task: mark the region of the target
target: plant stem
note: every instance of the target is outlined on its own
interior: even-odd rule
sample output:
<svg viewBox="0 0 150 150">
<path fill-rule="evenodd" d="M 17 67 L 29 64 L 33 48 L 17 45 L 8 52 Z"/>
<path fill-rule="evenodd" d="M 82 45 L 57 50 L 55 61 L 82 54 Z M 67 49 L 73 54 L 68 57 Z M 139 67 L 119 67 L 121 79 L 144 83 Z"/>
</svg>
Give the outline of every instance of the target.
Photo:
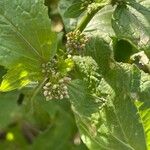
<svg viewBox="0 0 150 150">
<path fill-rule="evenodd" d="M 86 12 L 86 13 L 81 20 L 80 24 L 79 24 L 75 30 L 80 30 L 82 32 L 85 28 L 87 25 L 99 10 L 105 6 L 106 4 L 102 5 L 98 5 L 97 8 L 95 8 L 92 12 L 88 13 L 90 12 Z"/>
</svg>

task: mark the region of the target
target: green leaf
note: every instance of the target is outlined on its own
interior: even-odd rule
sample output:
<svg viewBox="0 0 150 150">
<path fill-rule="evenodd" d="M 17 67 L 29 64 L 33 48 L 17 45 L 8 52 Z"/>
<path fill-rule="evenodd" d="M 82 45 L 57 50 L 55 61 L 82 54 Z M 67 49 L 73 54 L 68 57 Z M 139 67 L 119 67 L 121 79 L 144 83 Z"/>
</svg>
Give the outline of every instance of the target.
<svg viewBox="0 0 150 150">
<path fill-rule="evenodd" d="M 110 37 L 115 35 L 111 25 L 111 19 L 113 11 L 113 7 L 109 5 L 107 6 L 106 6 L 99 11 L 93 18 L 89 23 L 85 29 L 84 31 L 87 32 L 88 35 L 94 37 L 98 37 L 102 38 L 110 43 L 111 39 Z"/>
<path fill-rule="evenodd" d="M 81 6 L 82 2 L 77 2 L 75 3 L 74 3 L 65 11 L 64 16 L 68 18 L 75 18 L 79 17 L 84 10 L 81 9 Z"/>
<path fill-rule="evenodd" d="M 147 29 L 146 31 L 148 34 L 150 40 L 150 31 L 149 33 L 150 27 L 150 16 L 149 18 L 150 14 L 150 5 L 149 1 L 145 0 L 143 1 L 139 3 L 138 3 L 134 1 L 129 3 L 130 6 L 134 8 L 132 12 L 138 17 L 139 21 L 143 23 L 146 27 L 145 29 Z M 150 47 L 150 41 L 149 39 L 148 44 L 145 44 L 144 47 L 145 51 L 149 58 L 150 58 L 150 49 L 149 51 Z M 141 14 L 135 13 L 134 9 L 137 9 L 135 10 Z M 146 38 L 145 36 L 143 40 L 148 40 L 147 36 Z"/>
<path fill-rule="evenodd" d="M 28 70 L 27 70 L 22 66 L 24 65 L 19 64 L 14 68 L 9 70 L 7 73 L 3 78 L 3 80 L 0 86 L 0 90 L 1 92 L 5 92 L 10 91 L 15 89 L 24 87 L 25 86 L 29 83 L 30 83 L 30 79 Z"/>
<path fill-rule="evenodd" d="M 88 117 L 92 113 L 96 112 L 98 108 L 99 105 L 100 107 L 100 103 L 99 102 L 95 102 L 93 97 L 90 95 L 86 84 L 80 80 L 74 80 L 69 87 L 70 99 L 72 104 L 74 108 L 74 110 L 77 114 L 79 111 L 79 115 L 86 116 Z M 79 91 L 77 90 L 80 89 Z"/>
<path fill-rule="evenodd" d="M 106 41 L 102 39 L 97 36 L 93 35 L 89 43 L 87 44 L 86 49 L 86 55 L 92 56 L 95 60 L 97 63 L 99 68 L 99 72 L 102 74 L 103 74 L 107 73 L 110 68 L 111 63 L 112 51 L 109 45 Z"/>
<path fill-rule="evenodd" d="M 137 6 L 135 6 L 137 10 L 136 10 L 131 7 L 122 5 L 123 6 L 117 6 L 116 10 L 114 12 L 112 20 L 112 25 L 115 32 L 118 38 L 122 39 L 126 39 L 131 41 L 136 47 L 140 49 L 144 49 L 145 51 L 149 49 L 150 43 L 150 23 L 147 19 L 150 14 L 150 11 L 147 11 L 143 12 L 140 7 L 138 9 Z M 143 5 L 143 7 L 141 6 L 143 9 L 144 7 Z"/>
<path fill-rule="evenodd" d="M 76 20 L 73 18 L 66 18 L 65 15 L 66 10 L 73 4 L 74 0 L 60 0 L 60 2 L 58 4 L 59 12 L 62 17 L 65 27 L 66 31 L 69 31 L 75 28 L 77 24 L 77 20 Z"/>
<path fill-rule="evenodd" d="M 20 88 L 26 85 L 31 81 L 36 81 L 42 78 L 41 68 L 41 64 L 50 60 L 51 56 L 52 58 L 56 52 L 57 46 L 57 41 L 56 34 L 51 31 L 50 25 L 50 21 L 48 17 L 46 7 L 44 7 L 42 0 L 38 1 L 34 0 L 24 1 L 19 0 L 12 3 L 12 1 L 8 0 L 2 0 L 0 3 L 0 60 L 0 64 L 10 69 L 4 79 L 1 86 L 1 91 L 7 91 L 15 89 Z M 20 63 L 22 66 L 21 68 Z"/>
<path fill-rule="evenodd" d="M 78 89 L 86 89 L 80 81 L 77 87 L 75 83 L 74 85 L 76 88 L 76 93 L 71 92 L 71 101 L 73 105 L 76 118 L 77 124 L 80 130 L 81 135 L 83 142 L 87 145 L 89 149 L 94 150 L 99 149 L 103 150 L 107 149 L 116 150 L 146 150 L 146 141 L 142 122 L 140 122 L 140 115 L 138 115 L 138 111 L 134 103 L 138 96 L 137 97 L 140 87 L 140 71 L 135 67 L 128 65 L 123 65 L 119 64 L 110 71 L 106 77 L 106 80 L 102 80 L 99 85 L 102 94 L 102 98 L 106 100 L 105 104 L 102 108 L 98 105 L 92 106 L 92 109 L 96 110 L 95 112 L 91 110 L 91 105 L 89 104 L 90 98 L 84 98 L 85 92 L 79 92 Z M 88 115 L 82 115 L 85 108 L 89 108 Z M 78 105 L 73 104 L 75 98 L 78 104 Z M 94 103 L 93 99 L 90 100 Z M 81 105 L 80 109 L 77 108 Z M 87 105 L 83 105 L 83 101 L 85 104 Z"/>
<path fill-rule="evenodd" d="M 43 4 L 43 0 L 35 1 L 37 0 L 21 1 L 22 0 L 12 2 L 11 0 L 2 0 L 0 3 L 0 50 L 0 64 L 9 68 L 11 67 L 12 63 L 21 62 L 22 62 L 22 58 L 25 61 L 32 61 L 31 65 L 39 65 L 40 61 L 48 61 L 56 50 L 56 36 L 55 34 L 51 32 L 50 25 L 50 21 L 47 15 L 47 11 Z"/>
<path fill-rule="evenodd" d="M 141 87 L 140 85 L 141 90 L 140 97 L 139 96 L 139 101 L 136 102 L 136 104 L 138 108 L 141 119 L 142 124 L 143 122 L 143 127 L 145 132 L 145 136 L 147 140 L 147 149 L 150 149 L 150 99 L 149 101 L 150 93 L 150 75 L 146 74 L 143 73 L 143 75 L 141 81 Z"/>
</svg>

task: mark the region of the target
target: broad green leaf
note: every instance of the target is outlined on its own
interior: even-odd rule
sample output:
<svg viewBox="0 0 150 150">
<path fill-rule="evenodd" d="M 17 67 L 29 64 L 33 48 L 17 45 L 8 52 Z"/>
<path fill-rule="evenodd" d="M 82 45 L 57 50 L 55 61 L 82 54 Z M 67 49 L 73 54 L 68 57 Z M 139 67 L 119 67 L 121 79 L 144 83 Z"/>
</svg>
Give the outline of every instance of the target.
<svg viewBox="0 0 150 150">
<path fill-rule="evenodd" d="M 36 81 L 42 77 L 41 70 L 41 64 L 50 60 L 50 58 L 54 56 L 57 46 L 57 41 L 56 34 L 51 32 L 50 22 L 47 14 L 47 10 L 44 6 L 42 0 L 36 1 L 37 0 L 21 1 L 21 0 L 13 2 L 9 0 L 2 0 L 0 3 L 0 60 L 0 64 L 10 69 L 5 77 L 3 82 L 1 86 L 1 91 L 7 91 L 15 89 L 20 88 L 26 85 L 31 81 Z M 22 68 L 18 65 L 22 64 Z"/>
<path fill-rule="evenodd" d="M 65 12 L 64 16 L 68 18 L 75 18 L 79 17 L 84 10 L 81 9 L 81 6 L 82 2 L 75 2 L 77 3 L 73 3 Z"/>
<path fill-rule="evenodd" d="M 136 104 L 138 108 L 141 119 L 142 124 L 143 122 L 143 126 L 145 133 L 145 134 L 147 141 L 147 149 L 149 150 L 150 148 L 150 99 L 149 101 L 150 93 L 150 75 L 146 74 L 143 73 L 143 75 L 141 81 L 141 87 L 140 85 L 141 90 L 140 97 L 139 96 L 139 101 L 136 102 Z"/>
<path fill-rule="evenodd" d="M 97 63 L 99 68 L 99 72 L 102 74 L 103 74 L 107 73 L 111 66 L 112 52 L 112 51 L 109 45 L 106 41 L 102 39 L 97 36 L 93 35 L 89 43 L 87 44 L 86 49 L 86 55 L 92 56 L 95 60 Z"/>
<path fill-rule="evenodd" d="M 98 106 L 100 106 L 100 102 L 95 102 L 93 98 L 89 93 L 88 88 L 87 90 L 87 85 L 83 82 L 82 82 L 79 80 L 75 80 L 75 82 L 74 80 L 70 86 L 69 85 L 70 98 L 73 108 L 74 106 L 74 110 L 77 114 L 79 111 L 79 115 L 87 117 L 91 115 L 89 114 L 96 112 L 98 110 Z M 81 90 L 78 90 L 79 89 Z"/>
<path fill-rule="evenodd" d="M 40 61 L 48 61 L 52 56 L 52 55 L 56 50 L 56 36 L 55 34 L 51 32 L 50 26 L 50 22 L 47 13 L 47 9 L 43 4 L 43 0 L 38 0 L 40 1 L 34 0 L 23 1 L 21 0 L 15 1 L 7 0 L 2 0 L 0 3 L 0 64 L 7 67 L 11 67 L 12 63 L 21 62 L 23 58 L 25 62 L 26 61 L 32 61 L 31 65 L 35 65 L 39 66 Z"/>
<path fill-rule="evenodd" d="M 149 13 L 150 13 L 149 6 L 150 8 L 150 3 L 145 5 L 144 6 L 144 2 L 148 1 L 146 0 L 142 1 L 141 3 L 137 3 L 137 2 L 133 0 L 134 1 L 132 1 L 128 4 L 142 14 L 147 21 L 150 22 Z"/>
<path fill-rule="evenodd" d="M 89 23 L 85 29 L 84 31 L 87 32 L 88 35 L 94 37 L 98 36 L 98 37 L 102 38 L 110 43 L 111 39 L 110 37 L 115 35 L 111 25 L 111 19 L 113 11 L 113 7 L 109 5 L 107 6 L 106 6 L 99 11 L 93 18 Z"/>
<path fill-rule="evenodd" d="M 132 13 L 136 15 L 140 22 L 142 22 L 146 27 L 145 29 L 149 37 L 149 41 L 148 40 L 148 37 L 145 36 L 143 40 L 144 40 L 146 41 L 147 39 L 148 43 L 144 45 L 143 45 L 144 49 L 148 56 L 149 58 L 150 56 L 150 49 L 149 51 L 150 47 L 150 16 L 149 18 L 150 14 L 150 2 L 149 4 L 147 0 L 145 0 L 143 1 L 139 3 L 138 3 L 134 1 L 128 4 L 132 7 L 135 8 L 133 9 L 130 11 L 134 12 Z M 134 9 L 136 9 L 137 12 L 140 12 L 138 13 L 135 13 L 135 11 Z M 145 43 L 141 43 L 143 44 Z"/>
<path fill-rule="evenodd" d="M 123 6 L 117 6 L 116 10 L 114 12 L 112 19 L 112 25 L 115 32 L 118 38 L 122 39 L 126 39 L 131 41 L 137 48 L 141 49 L 148 50 L 150 45 L 150 33 L 149 31 L 150 27 L 150 23 L 147 19 L 150 14 L 150 11 L 146 11 L 143 9 L 144 7 L 145 6 L 141 6 L 143 10 L 139 7 L 135 6 L 136 10 L 129 6 L 121 5 Z M 139 9 L 139 12 L 138 10 Z"/>
<path fill-rule="evenodd" d="M 90 111 L 91 109 L 91 105 L 87 106 L 89 103 L 90 99 L 84 100 L 84 96 L 85 92 L 79 93 L 78 89 L 84 89 L 82 82 L 77 83 L 73 83 L 73 87 L 77 87 L 78 95 L 74 92 L 70 92 L 71 98 L 71 101 L 73 105 L 76 118 L 77 124 L 80 130 L 81 135 L 83 142 L 87 145 L 89 149 L 94 150 L 104 149 L 117 150 L 146 150 L 146 141 L 142 122 L 140 122 L 140 115 L 137 114 L 138 110 L 134 104 L 134 100 L 136 100 L 138 96 L 137 95 L 139 91 L 140 87 L 140 71 L 136 67 L 132 67 L 127 65 L 121 65 L 119 64 L 113 68 L 107 75 L 106 80 L 102 80 L 99 85 L 102 95 L 100 98 L 106 99 L 106 103 L 101 109 L 98 105 L 94 107 L 95 112 Z M 83 115 L 82 111 L 88 106 L 89 110 L 88 116 Z M 75 97 L 79 104 L 74 106 Z M 80 109 L 78 109 L 78 105 L 82 105 Z M 87 105 L 83 105 L 83 101 L 86 104 Z M 93 99 L 90 100 L 94 103 Z M 78 84 L 78 86 L 75 85 Z"/>
<path fill-rule="evenodd" d="M 5 92 L 10 91 L 15 89 L 24 87 L 25 86 L 29 83 L 31 82 L 30 79 L 30 72 L 29 74 L 28 70 L 25 69 L 23 65 L 19 64 L 16 66 L 15 67 L 15 68 L 9 70 L 5 76 L 4 75 L 3 80 L 0 86 L 0 90 L 1 92 Z"/>
</svg>

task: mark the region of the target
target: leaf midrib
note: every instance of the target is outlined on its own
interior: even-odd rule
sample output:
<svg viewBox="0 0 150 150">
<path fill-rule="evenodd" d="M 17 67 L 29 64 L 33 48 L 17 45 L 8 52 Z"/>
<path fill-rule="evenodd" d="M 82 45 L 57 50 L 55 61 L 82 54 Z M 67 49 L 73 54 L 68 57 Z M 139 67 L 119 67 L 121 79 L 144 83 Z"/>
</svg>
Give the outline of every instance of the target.
<svg viewBox="0 0 150 150">
<path fill-rule="evenodd" d="M 33 47 L 33 46 L 26 37 L 24 37 L 22 33 L 18 30 L 14 23 L 6 16 L 2 14 L 0 14 L 8 23 L 9 24 L 12 26 L 12 31 L 13 29 L 14 33 L 16 33 L 17 36 L 24 42 L 25 42 L 25 43 L 29 48 L 30 46 L 30 48 L 39 58 L 43 59 L 36 48 Z"/>
</svg>

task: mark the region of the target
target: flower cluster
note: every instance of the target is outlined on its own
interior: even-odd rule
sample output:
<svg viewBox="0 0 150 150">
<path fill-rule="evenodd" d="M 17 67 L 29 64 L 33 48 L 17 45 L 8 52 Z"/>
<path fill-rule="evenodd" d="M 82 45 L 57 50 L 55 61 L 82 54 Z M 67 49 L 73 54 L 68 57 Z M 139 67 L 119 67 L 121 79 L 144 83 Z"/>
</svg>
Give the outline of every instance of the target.
<svg viewBox="0 0 150 150">
<path fill-rule="evenodd" d="M 46 76 L 48 80 L 48 82 L 44 85 L 43 90 L 44 90 L 43 93 L 46 98 L 46 100 L 56 99 L 60 99 L 69 98 L 67 84 L 72 80 L 68 77 L 67 77 L 68 72 L 71 71 L 72 66 L 73 68 L 71 61 L 72 63 L 71 58 L 64 59 L 60 57 L 54 57 L 52 60 L 46 63 L 42 64 L 42 71 L 45 77 Z"/>
<path fill-rule="evenodd" d="M 46 100 L 59 99 L 69 98 L 68 90 L 67 85 L 71 80 L 70 78 L 66 77 L 62 78 L 57 81 L 59 82 L 53 83 L 53 81 L 48 81 L 50 82 L 46 83 L 44 87 L 43 86 L 44 91 L 43 93 L 46 98 Z"/>
<path fill-rule="evenodd" d="M 42 65 L 42 73 L 46 75 L 48 75 L 53 74 L 51 75 L 55 74 L 56 70 L 56 68 L 57 60 L 53 58 L 50 62 L 44 63 Z"/>
<path fill-rule="evenodd" d="M 85 47 L 89 39 L 87 38 L 89 37 L 84 36 L 86 35 L 82 33 L 78 30 L 76 31 L 72 31 L 70 32 L 66 35 L 67 39 L 66 47 L 69 53 L 74 53 L 79 52 L 83 50 L 84 50 Z"/>
</svg>

